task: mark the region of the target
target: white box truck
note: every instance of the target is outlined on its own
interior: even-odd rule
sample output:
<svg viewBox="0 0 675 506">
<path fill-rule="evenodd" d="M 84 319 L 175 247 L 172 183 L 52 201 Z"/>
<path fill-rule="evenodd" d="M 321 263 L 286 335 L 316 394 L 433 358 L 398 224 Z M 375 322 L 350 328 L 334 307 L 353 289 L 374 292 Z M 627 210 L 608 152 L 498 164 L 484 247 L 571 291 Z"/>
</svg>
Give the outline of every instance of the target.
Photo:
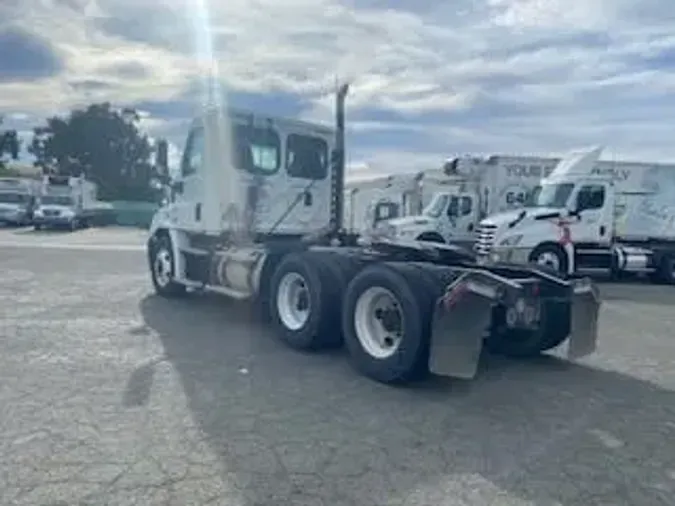
<svg viewBox="0 0 675 506">
<path fill-rule="evenodd" d="M 419 174 L 398 174 L 366 179 L 356 179 L 348 180 L 345 184 L 344 207 L 344 219 L 345 227 L 349 232 L 359 234 L 370 233 L 380 222 L 419 213 L 420 209 Z"/>
<path fill-rule="evenodd" d="M 565 280 L 530 266 L 479 266 L 471 256 L 452 246 L 411 241 L 372 241 L 362 245 L 343 229 L 344 178 L 344 103 L 348 88 L 344 85 L 337 94 L 336 128 L 252 113 L 207 109 L 190 126 L 179 175 L 170 184 L 170 199 L 154 216 L 147 243 L 148 266 L 156 294 L 165 297 L 181 297 L 189 291 L 206 291 L 255 302 L 282 342 L 295 349 L 315 350 L 344 344 L 354 369 L 382 383 L 403 383 L 430 373 L 467 378 L 474 377 L 483 345 L 496 352 L 512 356 L 536 355 L 567 341 L 570 358 L 591 354 L 596 348 L 599 301 L 590 280 Z"/>
<path fill-rule="evenodd" d="M 89 226 L 98 208 L 97 193 L 97 188 L 94 182 L 86 180 L 83 175 L 79 176 L 45 175 L 43 179 L 37 207 L 34 213 L 33 220 L 35 229 L 65 227 L 74 230 L 81 227 Z"/>
<path fill-rule="evenodd" d="M 18 226 L 31 225 L 39 188 L 39 181 L 30 178 L 8 177 L 0 178 L 0 224 Z"/>
<path fill-rule="evenodd" d="M 556 160 L 552 158 L 521 156 L 494 155 L 487 158 L 465 157 L 449 160 L 442 169 L 424 172 L 420 180 L 421 200 L 424 206 L 421 214 L 387 221 L 378 227 L 378 233 L 393 238 L 465 245 L 473 244 L 475 240 L 475 230 L 481 219 L 490 214 L 519 208 L 525 203 L 527 196 L 555 166 Z"/>
<path fill-rule="evenodd" d="M 561 161 L 550 175 L 543 179 L 523 209 L 490 216 L 481 222 L 477 234 L 476 250 L 483 262 L 502 261 L 521 263 L 531 262 L 546 266 L 562 275 L 604 273 L 617 277 L 624 273 L 645 273 L 654 281 L 675 283 L 675 165 L 600 161 L 601 146 L 572 153 Z"/>
</svg>

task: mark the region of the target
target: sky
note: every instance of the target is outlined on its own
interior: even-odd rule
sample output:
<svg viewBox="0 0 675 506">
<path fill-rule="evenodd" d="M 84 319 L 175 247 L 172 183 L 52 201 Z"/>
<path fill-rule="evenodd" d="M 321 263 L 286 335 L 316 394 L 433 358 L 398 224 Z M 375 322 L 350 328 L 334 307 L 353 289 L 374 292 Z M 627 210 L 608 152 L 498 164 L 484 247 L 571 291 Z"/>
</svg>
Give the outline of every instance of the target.
<svg viewBox="0 0 675 506">
<path fill-rule="evenodd" d="M 18 129 L 24 139 L 46 117 L 99 100 L 136 108 L 142 113 L 142 128 L 152 137 L 168 138 L 172 160 L 178 159 L 190 118 L 198 112 L 207 67 L 215 60 L 228 104 L 269 114 L 330 123 L 335 79 L 352 82 L 347 111 L 349 168 L 352 174 L 385 174 L 439 167 L 449 156 L 469 154 L 559 154 L 588 145 L 604 145 L 605 158 L 675 162 L 675 10 L 667 0 L 268 0 L 0 0 L 0 111 L 6 127 Z"/>
</svg>

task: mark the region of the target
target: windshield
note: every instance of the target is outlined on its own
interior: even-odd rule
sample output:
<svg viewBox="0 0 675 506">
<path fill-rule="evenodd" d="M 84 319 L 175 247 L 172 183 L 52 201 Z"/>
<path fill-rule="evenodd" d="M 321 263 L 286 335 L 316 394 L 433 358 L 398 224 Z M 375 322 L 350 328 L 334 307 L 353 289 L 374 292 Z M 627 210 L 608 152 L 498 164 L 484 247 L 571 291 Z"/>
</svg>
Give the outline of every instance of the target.
<svg viewBox="0 0 675 506">
<path fill-rule="evenodd" d="M 547 207 L 560 208 L 565 207 L 572 191 L 574 187 L 574 183 L 563 183 L 561 184 L 545 184 L 535 187 L 528 200 L 526 207 Z"/>
<path fill-rule="evenodd" d="M 67 196 L 44 196 L 40 198 L 40 203 L 44 205 L 52 205 L 69 206 L 73 205 L 72 197 Z"/>
<path fill-rule="evenodd" d="M 447 205 L 449 197 L 447 194 L 436 194 L 433 198 L 429 205 L 424 209 L 422 214 L 433 218 L 437 218 L 441 216 L 445 209 Z"/>
<path fill-rule="evenodd" d="M 25 194 L 11 193 L 0 193 L 0 203 L 5 203 L 16 204 L 27 203 L 29 196 Z"/>
</svg>

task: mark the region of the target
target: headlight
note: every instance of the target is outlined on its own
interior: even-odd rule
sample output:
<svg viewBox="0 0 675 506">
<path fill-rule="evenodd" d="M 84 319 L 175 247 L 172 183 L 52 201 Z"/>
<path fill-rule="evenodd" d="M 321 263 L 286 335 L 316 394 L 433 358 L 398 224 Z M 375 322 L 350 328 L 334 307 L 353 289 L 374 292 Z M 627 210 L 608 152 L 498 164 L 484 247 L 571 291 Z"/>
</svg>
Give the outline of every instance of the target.
<svg viewBox="0 0 675 506">
<path fill-rule="evenodd" d="M 375 228 L 376 235 L 388 238 L 392 238 L 396 236 L 396 231 L 397 233 L 396 227 L 390 224 L 380 223 Z"/>
<path fill-rule="evenodd" d="M 505 238 L 500 241 L 499 246 L 515 246 L 519 244 L 522 239 L 523 235 L 514 235 Z"/>
</svg>

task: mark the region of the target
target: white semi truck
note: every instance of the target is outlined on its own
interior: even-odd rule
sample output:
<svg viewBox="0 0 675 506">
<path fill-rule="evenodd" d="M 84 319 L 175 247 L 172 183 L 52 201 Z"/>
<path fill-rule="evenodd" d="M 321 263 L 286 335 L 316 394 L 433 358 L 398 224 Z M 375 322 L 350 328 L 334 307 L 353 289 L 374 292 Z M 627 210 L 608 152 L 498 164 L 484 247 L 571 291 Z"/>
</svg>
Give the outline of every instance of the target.
<svg viewBox="0 0 675 506">
<path fill-rule="evenodd" d="M 5 177 L 0 179 L 0 224 L 19 226 L 26 226 L 31 224 L 36 203 L 36 198 L 38 194 L 39 185 L 39 181 L 29 178 Z"/>
<path fill-rule="evenodd" d="M 149 233 L 147 254 L 152 283 L 158 296 L 179 297 L 190 291 L 208 291 L 255 302 L 283 342 L 296 349 L 311 350 L 345 344 L 351 362 L 359 372 L 383 383 L 403 383 L 430 372 L 469 379 L 474 376 L 483 344 L 493 351 L 512 356 L 534 355 L 567 341 L 568 357 L 589 355 L 596 347 L 599 303 L 596 290 L 588 279 L 566 280 L 533 266 L 478 266 L 468 254 L 453 246 L 419 242 L 375 241 L 361 245 L 343 230 L 344 165 L 344 103 L 348 88 L 344 85 L 337 94 L 336 130 L 303 122 L 215 108 L 206 110 L 190 127 L 179 176 L 170 183 L 170 201 L 155 214 Z"/>
<path fill-rule="evenodd" d="M 348 180 L 345 184 L 344 209 L 344 221 L 346 230 L 353 233 L 362 234 L 371 232 L 380 222 L 419 213 L 421 206 L 419 186 L 420 174 L 397 174 L 366 179 L 358 179 Z"/>
<path fill-rule="evenodd" d="M 84 175 L 79 176 L 45 175 L 43 179 L 39 197 L 38 205 L 34 213 L 33 219 L 34 229 L 66 227 L 72 230 L 89 226 L 97 210 L 98 203 L 97 198 L 97 188 L 94 183 L 85 179 Z"/>
<path fill-rule="evenodd" d="M 490 214 L 519 208 L 524 204 L 527 196 L 555 166 L 556 159 L 536 157 L 495 155 L 488 158 L 465 157 L 449 160 L 441 170 L 422 172 L 420 179 L 421 198 L 424 208 L 419 215 L 390 220 L 380 226 L 378 232 L 387 237 L 408 240 L 418 240 L 461 245 L 472 245 L 475 240 L 475 230 L 481 219 Z"/>
<path fill-rule="evenodd" d="M 483 262 L 496 261 L 541 264 L 564 276 L 579 273 L 594 274 L 605 273 L 616 277 L 624 273 L 645 273 L 654 281 L 675 284 L 675 165 L 598 161 L 603 148 L 597 147 L 572 153 L 558 164 L 553 172 L 541 182 L 523 209 L 491 216 L 481 222 L 477 235 L 476 249 Z"/>
</svg>

